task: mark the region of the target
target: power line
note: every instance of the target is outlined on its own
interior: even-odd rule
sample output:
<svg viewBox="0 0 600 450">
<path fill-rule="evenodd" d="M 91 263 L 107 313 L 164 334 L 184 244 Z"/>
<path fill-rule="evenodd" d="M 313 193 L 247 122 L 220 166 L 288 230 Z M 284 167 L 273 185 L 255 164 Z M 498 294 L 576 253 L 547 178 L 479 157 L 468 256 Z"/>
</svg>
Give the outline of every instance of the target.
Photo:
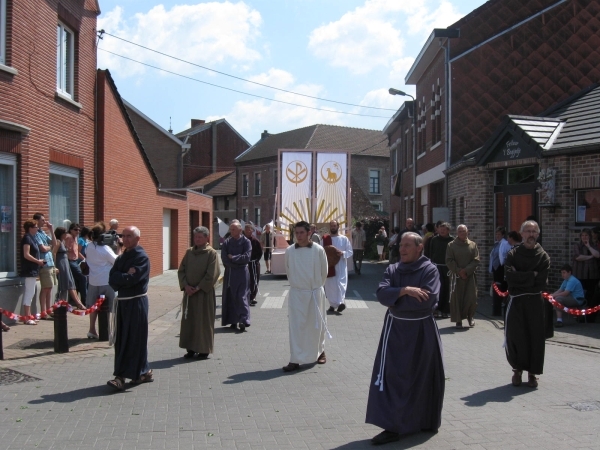
<svg viewBox="0 0 600 450">
<path fill-rule="evenodd" d="M 271 89 L 277 90 L 283 92 L 318 100 L 328 102 L 363 108 L 390 111 L 396 111 L 396 109 L 366 106 L 326 99 L 296 92 L 268 85 L 226 73 L 173 56 L 165 53 L 142 45 L 107 32 L 103 30 L 99 30 L 100 35 L 105 34 L 112 37 L 147 50 L 173 59 L 182 62 L 219 74 L 225 76 Z"/>
<path fill-rule="evenodd" d="M 270 101 L 319 111 L 356 116 L 389 119 L 389 116 L 383 116 L 363 114 L 340 111 L 320 108 L 297 104 L 280 100 L 270 98 L 226 87 L 211 83 L 188 76 L 171 71 L 124 56 L 102 48 L 98 48 L 98 49 L 111 54 L 148 67 L 152 68 L 174 75 L 194 81 L 211 86 L 245 95 Z"/>
</svg>

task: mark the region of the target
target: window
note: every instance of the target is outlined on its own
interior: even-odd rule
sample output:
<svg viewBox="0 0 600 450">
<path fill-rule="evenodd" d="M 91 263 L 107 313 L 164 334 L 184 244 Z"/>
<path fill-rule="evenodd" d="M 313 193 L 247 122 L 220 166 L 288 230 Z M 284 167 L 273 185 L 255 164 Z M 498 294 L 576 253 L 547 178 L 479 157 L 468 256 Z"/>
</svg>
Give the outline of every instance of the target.
<svg viewBox="0 0 600 450">
<path fill-rule="evenodd" d="M 248 195 L 249 187 L 249 183 L 248 174 L 243 174 L 242 177 L 242 195 L 243 197 L 247 197 Z"/>
<path fill-rule="evenodd" d="M 382 202 L 371 202 L 371 204 L 377 212 L 378 211 L 382 211 Z"/>
<path fill-rule="evenodd" d="M 587 223 L 600 223 L 600 189 L 592 189 L 588 190 L 582 190 L 576 191 L 576 222 L 580 224 Z"/>
<path fill-rule="evenodd" d="M 248 220 L 248 210 L 247 208 L 243 208 L 242 211 L 242 220 L 245 222 L 249 221 Z"/>
<path fill-rule="evenodd" d="M 261 221 L 261 209 L 259 208 L 254 208 L 255 225 L 258 226 L 260 225 Z"/>
<path fill-rule="evenodd" d="M 418 131 L 417 152 L 418 154 L 422 153 L 426 151 L 426 115 L 427 109 L 425 101 L 425 97 L 423 97 L 423 102 L 419 104 L 419 109 L 420 111 L 418 117 Z"/>
<path fill-rule="evenodd" d="M 380 188 L 380 171 L 375 169 L 369 169 L 369 193 L 372 194 L 379 194 L 381 193 Z"/>
<path fill-rule="evenodd" d="M 261 194 L 261 173 L 255 173 L 254 176 L 254 195 L 256 196 L 260 196 Z"/>
<path fill-rule="evenodd" d="M 79 171 L 73 168 L 51 164 L 50 169 L 50 220 L 54 227 L 64 226 L 66 229 L 70 223 L 75 223 L 79 222 L 78 205 L 79 179 Z"/>
<path fill-rule="evenodd" d="M 0 64 L 6 64 L 6 22 L 7 24 L 6 17 L 6 0 L 0 0 Z"/>
<path fill-rule="evenodd" d="M 277 194 L 278 182 L 278 170 L 276 169 L 274 169 L 273 174 L 273 194 Z"/>
<path fill-rule="evenodd" d="M 74 33 L 59 22 L 57 25 L 57 64 L 56 68 L 57 82 L 57 91 L 73 99 L 74 91 Z"/>
<path fill-rule="evenodd" d="M 16 225 L 16 167 L 17 161 L 15 155 L 4 154 L 0 153 L 0 277 L 12 276 L 16 275 L 16 233 L 20 231 Z"/>
<path fill-rule="evenodd" d="M 404 139 L 403 142 L 403 152 L 402 161 L 403 161 L 401 165 L 403 169 L 406 169 L 409 165 L 408 161 L 412 159 L 410 158 L 409 157 L 409 151 L 411 151 L 411 149 L 409 149 L 409 130 L 407 129 L 405 133 Z"/>
<path fill-rule="evenodd" d="M 529 183 L 535 182 L 536 178 L 536 171 L 534 166 L 528 166 L 522 167 L 512 168 L 508 169 L 508 184 L 511 185 Z"/>
<path fill-rule="evenodd" d="M 228 210 L 230 209 L 229 206 L 229 199 L 228 197 L 224 197 L 224 210 Z"/>
</svg>

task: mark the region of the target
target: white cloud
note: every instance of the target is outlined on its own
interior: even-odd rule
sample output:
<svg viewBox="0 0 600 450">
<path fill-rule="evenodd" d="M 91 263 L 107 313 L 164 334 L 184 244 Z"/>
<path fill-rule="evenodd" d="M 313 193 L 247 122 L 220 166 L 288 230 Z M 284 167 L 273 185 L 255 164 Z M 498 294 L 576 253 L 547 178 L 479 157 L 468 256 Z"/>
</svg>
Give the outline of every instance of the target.
<svg viewBox="0 0 600 450">
<path fill-rule="evenodd" d="M 207 121 L 225 117 L 241 134 L 256 130 L 268 130 L 273 133 L 277 133 L 315 124 L 324 123 L 336 125 L 344 125 L 345 116 L 339 113 L 322 111 L 260 99 L 250 99 L 236 102 L 228 113 L 207 117 Z M 291 73 L 278 69 L 271 68 L 268 72 L 250 77 L 251 80 L 287 89 L 299 93 L 317 97 L 324 95 L 324 87 L 314 84 L 294 84 L 294 77 Z M 265 90 L 264 96 L 272 97 L 277 100 L 310 107 L 327 109 L 337 111 L 336 107 L 311 98 L 303 97 L 288 93 Z M 252 144 L 261 136 L 245 136 Z"/>
<path fill-rule="evenodd" d="M 448 0 L 424 0 L 411 2 L 395 0 L 367 0 L 365 4 L 343 15 L 339 20 L 320 26 L 310 33 L 308 47 L 317 57 L 328 60 L 332 66 L 345 68 L 355 74 L 364 74 L 379 67 L 392 67 L 392 73 L 396 72 L 396 66 L 404 66 L 406 61 L 405 49 L 408 35 L 428 35 L 434 27 L 447 26 L 462 17 Z M 401 31 L 407 29 L 406 34 Z"/>
<path fill-rule="evenodd" d="M 131 41 L 193 63 L 214 67 L 221 63 L 239 64 L 243 66 L 261 59 L 261 54 L 252 46 L 260 34 L 262 19 L 260 13 L 243 2 L 234 3 L 228 1 L 220 3 L 212 2 L 192 5 L 177 5 L 168 10 L 162 5 L 155 6 L 146 13 L 138 13 L 130 18 L 125 18 L 123 8 L 118 6 L 98 19 L 98 28 Z M 106 35 L 98 47 L 141 61 L 180 73 L 190 74 L 199 70 L 190 65 L 140 48 Z M 139 74 L 146 70 L 143 66 L 123 59 L 105 52 L 98 51 L 98 67 L 119 71 L 122 76 Z"/>
<path fill-rule="evenodd" d="M 392 83 L 396 85 L 404 82 L 405 77 L 408 72 L 415 61 L 415 57 L 404 57 L 391 62 L 391 70 L 389 76 Z M 394 86 L 392 87 L 398 87 Z"/>
<path fill-rule="evenodd" d="M 367 92 L 360 103 L 362 105 L 381 108 L 398 109 L 404 100 L 410 100 L 410 98 L 403 99 L 397 96 L 390 95 L 387 88 L 382 88 Z M 388 112 L 369 109 L 360 111 L 364 114 L 372 114 L 384 116 L 393 114 L 393 112 Z M 412 87 L 414 91 L 414 87 Z"/>
</svg>

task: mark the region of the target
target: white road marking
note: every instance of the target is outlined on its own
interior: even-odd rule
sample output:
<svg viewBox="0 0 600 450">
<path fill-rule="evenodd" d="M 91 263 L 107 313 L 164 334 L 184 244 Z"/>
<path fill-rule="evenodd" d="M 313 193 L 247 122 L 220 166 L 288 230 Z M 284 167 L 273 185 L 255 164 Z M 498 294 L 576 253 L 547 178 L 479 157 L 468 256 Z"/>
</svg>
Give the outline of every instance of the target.
<svg viewBox="0 0 600 450">
<path fill-rule="evenodd" d="M 345 299 L 345 301 L 346 307 L 350 309 L 350 308 L 359 309 L 359 308 L 364 309 L 368 308 L 368 307 L 365 301 L 361 300 L 359 300 Z"/>
<path fill-rule="evenodd" d="M 354 290 L 353 291 L 355 295 L 358 299 L 362 300 L 362 297 L 358 291 Z"/>
<path fill-rule="evenodd" d="M 284 301 L 286 297 L 284 296 L 282 297 L 267 297 L 261 306 L 261 308 L 270 309 L 281 309 L 283 306 Z"/>
</svg>

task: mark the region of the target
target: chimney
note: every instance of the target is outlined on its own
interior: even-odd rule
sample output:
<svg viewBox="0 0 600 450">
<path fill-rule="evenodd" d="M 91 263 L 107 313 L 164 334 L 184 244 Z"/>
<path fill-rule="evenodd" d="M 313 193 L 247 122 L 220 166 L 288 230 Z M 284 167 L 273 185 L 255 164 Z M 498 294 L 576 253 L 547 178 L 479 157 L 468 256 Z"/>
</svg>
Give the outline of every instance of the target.
<svg viewBox="0 0 600 450">
<path fill-rule="evenodd" d="M 195 119 L 191 119 L 191 128 L 193 128 L 197 126 L 201 125 L 205 123 L 205 120 Z"/>
<path fill-rule="evenodd" d="M 264 139 L 270 136 L 270 135 L 267 130 L 264 130 L 263 134 L 262 132 L 261 135 L 261 139 Z"/>
</svg>

